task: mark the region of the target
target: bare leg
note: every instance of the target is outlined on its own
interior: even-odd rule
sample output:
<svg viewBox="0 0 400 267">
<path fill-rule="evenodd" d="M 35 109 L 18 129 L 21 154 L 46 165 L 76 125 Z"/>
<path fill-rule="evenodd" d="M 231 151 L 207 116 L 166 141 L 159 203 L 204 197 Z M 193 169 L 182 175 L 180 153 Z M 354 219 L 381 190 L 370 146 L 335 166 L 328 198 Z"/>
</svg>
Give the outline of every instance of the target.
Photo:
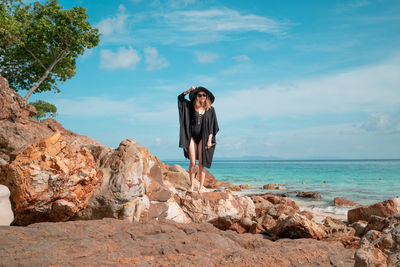
<svg viewBox="0 0 400 267">
<path fill-rule="evenodd" d="M 204 183 L 205 177 L 205 173 L 203 164 L 202 159 L 202 140 L 201 140 L 198 145 L 199 161 L 199 178 L 200 182 L 199 193 L 201 193 L 203 192 L 202 188 Z"/>
<path fill-rule="evenodd" d="M 194 188 L 195 171 L 194 173 L 196 162 L 196 145 L 193 138 L 191 138 L 189 146 L 189 155 L 190 163 L 189 168 L 190 184 L 191 182 L 190 189 L 189 188 L 188 192 L 193 192 Z"/>
</svg>

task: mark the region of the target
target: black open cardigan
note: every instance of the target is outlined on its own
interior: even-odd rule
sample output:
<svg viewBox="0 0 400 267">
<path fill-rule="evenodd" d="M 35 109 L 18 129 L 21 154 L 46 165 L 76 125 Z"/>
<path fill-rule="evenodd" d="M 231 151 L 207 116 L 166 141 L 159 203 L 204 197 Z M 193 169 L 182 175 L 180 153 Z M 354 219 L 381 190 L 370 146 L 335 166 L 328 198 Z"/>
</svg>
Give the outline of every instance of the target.
<svg viewBox="0 0 400 267">
<path fill-rule="evenodd" d="M 204 167 L 210 168 L 211 166 L 215 148 L 216 144 L 216 135 L 219 130 L 215 109 L 212 107 L 204 113 L 203 118 L 202 146 L 202 161 Z M 195 110 L 192 102 L 185 99 L 185 94 L 183 93 L 178 96 L 178 102 L 179 118 L 180 126 L 179 147 L 183 148 L 184 156 L 189 160 L 189 146 L 191 138 L 191 134 L 190 123 L 194 115 Z M 206 149 L 206 145 L 210 134 L 212 134 L 212 145 L 210 149 Z M 198 149 L 196 152 L 196 159 L 198 159 Z"/>
</svg>

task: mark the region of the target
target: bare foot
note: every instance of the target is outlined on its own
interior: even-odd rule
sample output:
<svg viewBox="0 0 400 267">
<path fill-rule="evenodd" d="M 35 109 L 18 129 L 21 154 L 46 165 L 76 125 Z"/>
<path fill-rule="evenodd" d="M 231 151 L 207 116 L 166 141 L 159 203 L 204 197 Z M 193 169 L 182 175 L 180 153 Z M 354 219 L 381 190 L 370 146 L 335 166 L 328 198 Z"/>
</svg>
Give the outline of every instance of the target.
<svg viewBox="0 0 400 267">
<path fill-rule="evenodd" d="M 206 192 L 202 189 L 199 189 L 198 193 L 200 194 Z"/>
<path fill-rule="evenodd" d="M 187 192 L 187 193 L 191 193 L 189 194 L 193 193 L 193 189 L 191 187 Z"/>
</svg>

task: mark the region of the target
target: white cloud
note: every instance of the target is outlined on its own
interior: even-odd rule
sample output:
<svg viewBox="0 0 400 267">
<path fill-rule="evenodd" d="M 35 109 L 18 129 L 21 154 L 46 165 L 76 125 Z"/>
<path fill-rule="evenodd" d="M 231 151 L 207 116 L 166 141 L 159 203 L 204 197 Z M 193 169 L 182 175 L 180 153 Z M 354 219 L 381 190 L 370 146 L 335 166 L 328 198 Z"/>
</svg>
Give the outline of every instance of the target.
<svg viewBox="0 0 400 267">
<path fill-rule="evenodd" d="M 186 6 L 195 2 L 191 0 L 170 0 L 165 8 L 160 8 L 161 1 L 153 1 L 154 11 L 131 14 L 127 13 L 125 7 L 121 4 L 119 9 L 118 14 L 113 17 L 103 19 L 98 25 L 103 35 L 103 42 L 108 43 L 128 44 L 141 42 L 146 43 L 152 42 L 166 44 L 176 44 L 180 46 L 190 46 L 205 43 L 212 43 L 231 38 L 231 35 L 238 34 L 245 32 L 256 32 L 272 34 L 284 34 L 284 30 L 288 24 L 265 16 L 261 16 L 253 14 L 244 14 L 232 9 L 224 7 L 204 10 L 183 10 L 179 8 L 175 9 L 172 6 Z M 135 27 L 130 27 L 128 26 L 135 23 Z"/>
<path fill-rule="evenodd" d="M 234 56 L 233 59 L 238 62 L 241 63 L 243 63 L 250 62 L 250 58 L 246 55 L 237 55 L 239 56 Z"/>
<path fill-rule="evenodd" d="M 169 26 L 180 31 L 199 32 L 243 32 L 254 31 L 266 33 L 277 33 L 282 31 L 283 24 L 273 19 L 267 17 L 250 14 L 244 15 L 235 10 L 227 8 L 223 8 L 219 9 L 199 10 L 183 11 L 169 12 L 161 15 Z"/>
<path fill-rule="evenodd" d="M 369 132 L 374 132 L 393 133 L 399 133 L 400 131 L 400 120 L 399 118 L 395 119 L 390 117 L 389 114 L 370 114 L 370 115 L 365 122 L 364 122 L 360 125 L 360 129 Z"/>
<path fill-rule="evenodd" d="M 138 102 L 133 98 L 129 98 L 122 100 L 117 100 L 113 99 L 109 96 L 97 96 L 95 97 L 82 97 L 74 99 L 57 99 L 54 101 L 58 109 L 58 114 L 62 116 L 69 116 L 82 118 L 83 117 L 92 117 L 115 116 L 119 116 L 129 114 L 135 114 L 139 109 L 136 103 Z"/>
<path fill-rule="evenodd" d="M 108 50 L 104 49 L 100 51 L 100 55 L 101 59 L 100 66 L 101 69 L 107 69 L 109 70 L 118 69 L 135 68 L 136 64 L 140 61 L 140 57 L 137 51 L 131 47 L 127 48 L 123 47 L 119 47 L 118 51 L 114 52 L 112 50 Z"/>
<path fill-rule="evenodd" d="M 370 5 L 371 3 L 370 1 L 362 0 L 351 0 L 353 1 L 349 1 L 342 4 L 339 4 L 335 10 L 336 12 L 341 13 L 351 11 L 355 9 L 357 9 Z"/>
<path fill-rule="evenodd" d="M 144 51 L 145 55 L 145 60 L 147 65 L 146 70 L 152 71 L 153 70 L 157 70 L 165 68 L 169 66 L 169 62 L 163 57 L 159 55 L 157 49 L 151 47 L 147 47 Z"/>
<path fill-rule="evenodd" d="M 197 1 L 195 0 L 168 0 L 168 4 L 170 7 L 177 8 L 186 7 L 188 5 L 193 4 Z"/>
<path fill-rule="evenodd" d="M 366 112 L 370 113 L 376 110 L 390 108 L 397 109 L 400 105 L 400 93 L 399 89 L 400 81 L 400 56 L 396 56 L 391 60 L 378 64 L 359 68 L 336 74 L 319 77 L 314 77 L 299 81 L 295 81 L 290 84 L 275 84 L 235 91 L 229 94 L 217 99 L 216 104 L 220 113 L 223 112 L 225 120 L 232 120 L 249 117 L 255 117 L 268 118 L 280 116 L 292 116 L 316 114 L 323 112 Z"/>
<path fill-rule="evenodd" d="M 196 60 L 197 62 L 202 63 L 211 63 L 215 61 L 219 56 L 219 55 L 215 53 L 205 52 L 195 52 Z"/>
<path fill-rule="evenodd" d="M 100 21 L 97 25 L 101 33 L 105 36 L 110 35 L 114 33 L 123 33 L 126 31 L 125 27 L 129 16 L 126 13 L 126 9 L 124 5 L 120 4 L 118 8 L 118 12 L 116 16 L 108 18 L 106 18 Z"/>
</svg>

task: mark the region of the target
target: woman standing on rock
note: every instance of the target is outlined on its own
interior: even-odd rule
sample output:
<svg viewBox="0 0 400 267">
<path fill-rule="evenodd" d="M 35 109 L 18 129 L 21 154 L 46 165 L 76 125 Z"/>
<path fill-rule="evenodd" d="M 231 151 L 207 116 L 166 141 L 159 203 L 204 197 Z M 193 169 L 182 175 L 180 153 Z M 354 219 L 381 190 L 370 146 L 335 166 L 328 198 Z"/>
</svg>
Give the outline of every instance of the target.
<svg viewBox="0 0 400 267">
<path fill-rule="evenodd" d="M 202 193 L 201 189 L 204 183 L 205 175 L 204 167 L 210 168 L 212 161 L 216 143 L 216 139 L 215 136 L 219 129 L 215 110 L 211 105 L 215 99 L 214 95 L 207 89 L 203 87 L 192 87 L 178 96 L 178 103 L 180 127 L 179 147 L 182 147 L 186 158 L 190 159 L 189 174 L 190 176 L 191 186 L 188 192 L 193 192 L 194 188 L 195 168 L 196 160 L 198 160 L 200 184 L 199 193 Z M 189 101 L 185 99 L 185 95 L 189 93 Z"/>
</svg>

